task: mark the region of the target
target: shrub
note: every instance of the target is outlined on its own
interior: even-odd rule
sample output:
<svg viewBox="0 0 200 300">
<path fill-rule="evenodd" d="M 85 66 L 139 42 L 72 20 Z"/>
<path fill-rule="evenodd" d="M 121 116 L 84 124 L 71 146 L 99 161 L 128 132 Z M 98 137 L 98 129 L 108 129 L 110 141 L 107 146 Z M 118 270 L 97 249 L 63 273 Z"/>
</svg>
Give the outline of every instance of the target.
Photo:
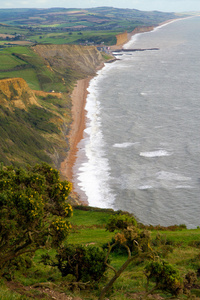
<svg viewBox="0 0 200 300">
<path fill-rule="evenodd" d="M 0 256 L 0 265 L 2 272 L 10 262 L 12 260 L 26 253 L 34 253 L 38 248 L 45 247 L 58 247 L 67 236 L 71 225 L 66 219 L 72 215 L 72 206 L 66 203 L 71 187 L 71 183 L 59 180 L 59 172 L 46 164 L 42 164 L 26 170 L 21 168 L 7 167 L 0 170 Z"/>
<path fill-rule="evenodd" d="M 55 260 L 53 262 L 48 255 L 42 256 L 42 260 L 44 264 L 50 265 L 58 267 L 58 268 L 61 273 L 63 277 L 70 275 L 74 275 L 77 281 L 88 282 L 88 281 L 93 282 L 98 282 L 103 276 L 106 270 L 106 266 L 104 262 L 105 262 L 106 254 L 103 250 L 97 247 L 93 246 L 89 246 L 75 245 L 70 244 L 60 248 L 57 253 Z"/>
<path fill-rule="evenodd" d="M 175 268 L 175 267 L 169 264 L 168 262 L 164 261 L 150 261 L 145 268 L 145 274 L 147 278 L 147 290 L 148 288 L 149 282 L 150 280 L 156 283 L 156 284 L 152 290 L 148 292 L 148 294 L 154 291 L 155 290 L 160 290 L 171 293 L 171 294 L 176 296 L 182 292 L 182 286 L 179 273 Z"/>
<path fill-rule="evenodd" d="M 137 223 L 134 217 L 131 217 L 127 215 L 112 215 L 109 220 L 106 226 L 106 230 L 111 231 L 109 232 L 114 232 L 116 230 L 122 230 L 126 229 L 130 226 L 137 226 Z"/>
</svg>

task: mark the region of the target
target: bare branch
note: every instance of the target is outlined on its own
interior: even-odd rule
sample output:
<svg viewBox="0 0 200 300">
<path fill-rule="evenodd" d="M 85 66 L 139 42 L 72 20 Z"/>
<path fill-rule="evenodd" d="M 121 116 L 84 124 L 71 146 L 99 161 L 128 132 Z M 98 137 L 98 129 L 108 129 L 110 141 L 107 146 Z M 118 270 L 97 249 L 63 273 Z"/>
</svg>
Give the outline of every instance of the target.
<svg viewBox="0 0 200 300">
<path fill-rule="evenodd" d="M 107 263 L 105 263 L 107 267 L 114 271 L 115 274 L 117 274 L 117 270 L 113 267 Z"/>
</svg>

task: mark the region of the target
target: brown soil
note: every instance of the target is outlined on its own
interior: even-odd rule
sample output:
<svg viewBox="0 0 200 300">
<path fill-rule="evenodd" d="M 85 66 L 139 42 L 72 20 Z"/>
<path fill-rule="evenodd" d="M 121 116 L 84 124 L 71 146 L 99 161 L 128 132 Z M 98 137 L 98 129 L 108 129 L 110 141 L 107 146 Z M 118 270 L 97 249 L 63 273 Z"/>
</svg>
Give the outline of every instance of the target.
<svg viewBox="0 0 200 300">
<path fill-rule="evenodd" d="M 35 287 L 33 286 L 24 286 L 20 283 L 19 282 L 9 281 L 11 282 L 7 282 L 7 287 L 11 290 L 15 292 L 30 298 L 31 299 L 41 299 L 52 300 L 50 299 L 59 300 L 82 300 L 81 298 L 77 297 L 74 298 L 74 297 L 66 295 L 64 292 L 56 290 L 56 286 L 50 283 L 48 287 L 48 284 L 44 284 L 44 286 L 41 284 L 37 284 L 39 285 Z"/>
</svg>

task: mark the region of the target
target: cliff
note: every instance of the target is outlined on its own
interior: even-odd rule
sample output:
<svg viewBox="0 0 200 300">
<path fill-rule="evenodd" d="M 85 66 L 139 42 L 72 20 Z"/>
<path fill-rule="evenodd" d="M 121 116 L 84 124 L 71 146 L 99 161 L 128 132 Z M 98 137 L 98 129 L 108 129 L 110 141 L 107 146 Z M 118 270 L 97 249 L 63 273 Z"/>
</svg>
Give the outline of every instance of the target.
<svg viewBox="0 0 200 300">
<path fill-rule="evenodd" d="M 60 163 L 66 158 L 69 147 L 68 137 L 72 121 L 71 108 L 71 99 L 70 95 L 78 79 L 84 78 L 95 75 L 97 68 L 103 64 L 104 60 L 100 52 L 93 46 L 63 45 L 38 45 L 27 51 L 25 47 L 23 53 L 21 48 L 19 53 L 15 52 L 15 48 L 12 49 L 13 53 L 8 55 L 8 59 L 17 58 L 21 64 L 17 71 L 11 70 L 18 76 L 22 75 L 25 78 L 12 78 L 0 80 L 0 162 L 22 166 L 28 164 L 32 165 L 36 163 L 47 162 L 60 169 Z M 40 86 L 41 90 L 33 91 L 28 84 L 37 90 Z M 3 71 L 6 77 L 10 69 Z M 46 92 L 52 90 L 54 92 Z"/>
<path fill-rule="evenodd" d="M 19 166 L 43 162 L 52 163 L 58 168 L 60 163 L 66 156 L 66 152 L 68 149 L 68 145 L 66 137 L 66 133 L 68 125 L 71 121 L 69 110 L 67 106 L 67 101 L 62 94 L 46 93 L 42 94 L 32 91 L 24 79 L 18 78 L 0 79 L 0 161 L 7 165 L 12 164 Z"/>
<path fill-rule="evenodd" d="M 136 27 L 131 33 L 131 35 L 138 34 L 136 33 L 141 33 L 151 31 L 154 29 L 154 26 L 143 26 L 139 27 Z"/>
<path fill-rule="evenodd" d="M 116 46 L 122 45 L 128 41 L 128 35 L 127 30 L 126 32 L 116 35 L 117 41 Z"/>
<path fill-rule="evenodd" d="M 93 46 L 68 45 L 35 45 L 32 49 L 40 56 L 44 59 L 48 67 L 59 73 L 63 73 L 64 76 L 67 70 L 75 71 L 78 77 L 84 77 L 88 76 L 95 75 L 97 67 L 103 64 L 104 61 L 100 52 Z"/>
<path fill-rule="evenodd" d="M 31 105 L 35 105 L 39 106 L 37 99 L 34 93 L 29 87 L 25 80 L 21 78 L 9 78 L 11 79 L 6 79 L 0 80 L 0 104 L 5 106 L 9 108 L 14 107 L 16 107 L 22 109 L 27 110 L 27 107 Z"/>
</svg>

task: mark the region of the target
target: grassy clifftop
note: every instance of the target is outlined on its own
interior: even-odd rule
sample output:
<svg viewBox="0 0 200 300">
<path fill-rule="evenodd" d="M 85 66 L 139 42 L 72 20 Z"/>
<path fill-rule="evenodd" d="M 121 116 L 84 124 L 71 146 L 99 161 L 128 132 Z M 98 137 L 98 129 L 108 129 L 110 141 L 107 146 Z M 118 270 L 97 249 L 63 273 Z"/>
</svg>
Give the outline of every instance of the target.
<svg viewBox="0 0 200 300">
<path fill-rule="evenodd" d="M 70 290 L 71 282 L 71 277 L 61 277 L 61 273 L 54 267 L 45 266 L 41 264 L 41 256 L 45 253 L 53 255 L 54 251 L 48 251 L 38 250 L 34 257 L 34 264 L 26 270 L 13 272 L 13 281 L 7 283 L 7 287 L 4 285 L 0 286 L 0 297 L 2 300 L 13 299 L 22 299 L 22 294 L 24 300 L 33 299 L 52 299 L 51 296 L 54 295 L 55 299 L 66 299 L 95 300 L 99 299 L 100 290 L 105 286 L 106 282 L 113 277 L 114 273 L 110 268 L 106 274 L 105 281 L 101 282 L 99 286 L 92 289 L 88 289 L 82 286 Z M 152 227 L 150 231 L 151 237 L 151 246 L 160 257 L 171 264 L 178 270 L 183 281 L 184 281 L 185 275 L 192 272 L 196 273 L 200 267 L 199 254 L 199 241 L 200 229 L 185 229 L 178 226 L 174 226 L 163 228 L 159 227 Z M 178 297 L 174 297 L 169 293 L 164 293 L 160 290 L 152 292 L 149 296 L 145 296 L 145 291 L 147 279 L 143 270 L 149 261 L 148 259 L 136 258 L 121 275 L 114 284 L 112 289 L 106 297 L 111 300 L 150 299 L 148 300 L 181 299 L 200 299 L 200 277 L 197 277 L 197 281 L 188 285 L 188 294 L 182 294 Z M 73 217 L 70 218 L 72 229 L 66 243 L 76 245 L 80 244 L 90 246 L 104 247 L 116 234 L 105 230 L 105 227 L 111 215 L 118 213 L 111 210 L 103 210 L 90 207 L 75 207 Z M 110 254 L 111 264 L 117 271 L 127 259 L 127 253 L 120 248 Z"/>
<path fill-rule="evenodd" d="M 0 161 L 7 165 L 8 164 L 21 165 L 38 163 L 44 161 L 53 165 L 59 169 L 60 164 L 66 157 L 69 146 L 67 138 L 72 120 L 71 111 L 71 101 L 70 94 L 77 80 L 88 76 L 95 75 L 95 71 L 98 66 L 103 63 L 103 59 L 100 53 L 92 46 L 85 47 L 81 46 L 65 45 L 60 46 L 54 45 L 39 45 L 31 48 L 25 47 L 17 47 L 7 48 L 0 52 L 0 94 Z"/>
</svg>

